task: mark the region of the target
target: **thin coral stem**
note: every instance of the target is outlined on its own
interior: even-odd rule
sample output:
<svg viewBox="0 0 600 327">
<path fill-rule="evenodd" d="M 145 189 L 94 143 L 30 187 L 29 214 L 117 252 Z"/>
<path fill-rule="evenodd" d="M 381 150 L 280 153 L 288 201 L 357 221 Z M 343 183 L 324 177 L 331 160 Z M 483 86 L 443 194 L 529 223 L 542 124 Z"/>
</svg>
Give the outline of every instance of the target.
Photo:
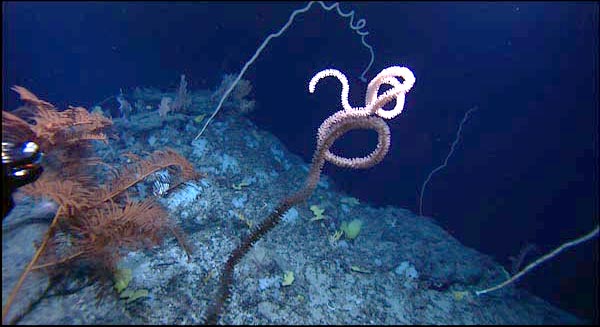
<svg viewBox="0 0 600 327">
<path fill-rule="evenodd" d="M 6 319 L 11 306 L 23 283 L 28 274 L 32 269 L 39 258 L 44 251 L 49 241 L 53 235 L 55 228 L 58 223 L 59 217 L 63 208 L 64 207 L 60 206 L 57 211 L 49 228 L 46 233 L 44 238 L 40 246 L 36 252 L 32 259 L 24 271 L 21 275 L 17 283 L 11 292 L 3 308 L 2 313 L 2 324 L 7 324 Z"/>
<path fill-rule="evenodd" d="M 99 203 L 102 203 L 112 199 L 123 192 L 139 182 L 143 180 L 148 176 L 157 171 L 166 167 L 167 166 L 163 167 L 157 167 L 147 172 L 138 178 L 135 178 L 132 182 L 127 184 L 123 187 L 120 187 L 106 195 L 106 196 L 99 201 Z"/>
<path fill-rule="evenodd" d="M 67 262 L 76 258 L 84 253 L 84 251 L 80 251 L 72 255 L 62 259 L 58 261 L 50 262 L 45 264 L 39 265 L 37 265 L 31 268 L 31 270 L 36 270 L 53 266 Z"/>
</svg>

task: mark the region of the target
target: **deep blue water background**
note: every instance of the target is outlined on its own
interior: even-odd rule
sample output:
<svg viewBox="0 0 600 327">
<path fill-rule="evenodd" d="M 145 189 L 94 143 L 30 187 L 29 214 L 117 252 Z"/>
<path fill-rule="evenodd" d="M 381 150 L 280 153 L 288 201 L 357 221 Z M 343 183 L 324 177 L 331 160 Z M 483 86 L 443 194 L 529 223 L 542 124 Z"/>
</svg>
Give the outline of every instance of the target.
<svg viewBox="0 0 600 327">
<path fill-rule="evenodd" d="M 375 62 L 366 76 L 370 79 L 384 67 L 399 65 L 410 67 L 417 79 L 402 115 L 389 122 L 392 130 L 392 150 L 380 165 L 365 171 L 352 171 L 326 165 L 325 171 L 346 192 L 374 205 L 394 205 L 418 211 L 418 191 L 429 172 L 444 161 L 464 113 L 473 106 L 479 106 L 463 128 L 463 136 L 447 167 L 432 178 L 424 197 L 424 214 L 433 217 L 464 244 L 490 255 L 508 267 L 510 258 L 529 242 L 538 245 L 536 257 L 592 229 L 598 222 L 598 3 L 588 2 L 486 2 L 368 3 L 354 2 L 341 5 L 344 12 L 355 10 L 357 18 L 366 18 L 367 40 L 375 49 Z M 89 107 L 110 95 L 142 85 L 175 90 L 181 73 L 187 74 L 190 90 L 216 88 L 223 73 L 237 73 L 269 33 L 276 32 L 303 3 L 176 3 L 78 2 L 51 3 L 3 2 L 3 109 L 15 109 L 19 104 L 17 96 L 8 89 L 15 84 L 27 87 L 42 98 L 64 108 L 68 104 Z M 310 161 L 314 149 L 316 129 L 327 116 L 339 109 L 339 84 L 333 80 L 320 82 L 315 95 L 308 94 L 307 82 L 319 70 L 334 67 L 346 73 L 350 81 L 350 103 L 358 106 L 363 101 L 365 84 L 358 79 L 371 57 L 345 19 L 316 5 L 298 18 L 283 36 L 272 41 L 244 77 L 253 83 L 257 109 L 249 115 L 255 123 L 279 137 L 291 151 Z M 598 239 L 569 251 L 531 272 L 518 285 L 566 310 L 597 322 L 598 288 Z M 373 135 L 357 133 L 336 143 L 337 150 L 349 154 L 362 154 L 373 144 Z"/>
</svg>

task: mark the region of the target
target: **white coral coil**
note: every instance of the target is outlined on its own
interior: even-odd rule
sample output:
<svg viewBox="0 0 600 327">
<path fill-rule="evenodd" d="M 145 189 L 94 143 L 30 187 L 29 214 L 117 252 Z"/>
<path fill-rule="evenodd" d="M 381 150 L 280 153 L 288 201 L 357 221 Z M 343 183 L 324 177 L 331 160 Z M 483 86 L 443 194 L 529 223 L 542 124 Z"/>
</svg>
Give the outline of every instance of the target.
<svg viewBox="0 0 600 327">
<path fill-rule="evenodd" d="M 366 99 L 366 110 L 369 112 L 374 112 L 379 116 L 386 119 L 390 119 L 395 117 L 401 113 L 404 107 L 406 93 L 412 88 L 416 80 L 413 73 L 407 67 L 393 66 L 383 70 L 374 78 L 370 82 L 367 88 Z M 394 108 L 390 110 L 384 110 L 382 107 L 395 98 L 396 102 Z M 385 84 L 391 85 L 393 87 L 382 94 L 377 96 L 380 87 Z M 396 77 L 401 77 L 404 81 L 401 83 Z"/>
<path fill-rule="evenodd" d="M 325 160 L 342 167 L 349 167 L 357 169 L 362 169 L 370 167 L 383 159 L 389 148 L 390 142 L 390 135 L 389 126 L 380 118 L 391 119 L 401 113 L 404 107 L 406 93 L 411 89 L 415 82 L 415 77 L 409 69 L 404 67 L 394 66 L 382 70 L 369 84 L 366 92 L 365 107 L 351 107 L 348 102 L 349 89 L 348 80 L 342 72 L 334 69 L 326 69 L 316 74 L 309 82 L 309 92 L 314 93 L 317 83 L 323 78 L 331 76 L 336 78 L 342 83 L 341 101 L 343 109 L 334 113 L 324 121 L 318 129 L 317 140 L 317 149 L 322 149 Z M 353 129 L 374 129 L 378 134 L 378 143 L 374 151 L 365 157 L 353 158 L 345 158 L 332 153 L 329 148 L 336 140 L 348 131 Z M 396 103 L 392 110 L 384 110 L 383 106 L 395 99 Z M 378 96 L 379 88 L 385 84 L 393 87 Z M 397 77 L 403 78 L 403 82 L 399 81 Z M 374 115 L 381 117 L 377 119 Z"/>
<path fill-rule="evenodd" d="M 343 73 L 338 70 L 334 69 L 327 69 L 317 73 L 317 74 L 313 76 L 309 83 L 309 92 L 314 93 L 316 85 L 320 80 L 326 77 L 335 77 L 341 82 L 342 86 L 341 97 L 342 105 L 345 110 L 353 110 L 348 101 L 349 89 L 349 85 L 348 81 L 346 77 Z"/>
</svg>

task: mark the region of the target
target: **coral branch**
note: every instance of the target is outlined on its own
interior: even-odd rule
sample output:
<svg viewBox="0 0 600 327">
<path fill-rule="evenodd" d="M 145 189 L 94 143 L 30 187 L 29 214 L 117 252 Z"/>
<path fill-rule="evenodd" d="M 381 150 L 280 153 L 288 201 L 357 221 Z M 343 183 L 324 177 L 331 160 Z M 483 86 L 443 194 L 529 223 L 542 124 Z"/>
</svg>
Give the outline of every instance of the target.
<svg viewBox="0 0 600 327">
<path fill-rule="evenodd" d="M 6 324 L 11 306 L 30 271 L 43 268 L 47 272 L 56 276 L 77 269 L 82 262 L 100 281 L 111 281 L 118 260 L 122 254 L 121 249 L 136 249 L 158 244 L 167 232 L 172 232 L 190 257 L 190 249 L 183 237 L 167 218 L 167 214 L 162 207 L 151 198 L 140 202 L 131 202 L 127 197 L 116 199 L 125 191 L 151 174 L 162 169 L 168 169 L 176 179 L 169 187 L 175 187 L 183 182 L 200 176 L 186 159 L 171 149 L 154 152 L 145 159 L 129 155 L 134 162 L 126 167 L 117 169 L 91 156 L 91 140 L 107 141 L 103 130 L 113 122 L 101 115 L 88 112 L 85 108 L 75 106 L 61 112 L 48 102 L 38 99 L 33 93 L 22 87 L 16 86 L 12 89 L 19 93 L 28 106 L 18 111 L 24 118 L 3 111 L 3 127 L 9 127 L 12 133 L 16 129 L 24 129 L 22 137 L 30 137 L 48 154 L 44 164 L 45 172 L 35 183 L 24 186 L 20 189 L 29 196 L 52 198 L 59 206 L 57 212 L 39 247 L 12 290 L 3 308 L 2 321 Z M 114 175 L 113 179 L 101 186 L 96 175 L 90 168 L 100 165 L 109 166 Z M 66 243 L 57 235 L 70 236 L 70 242 Z M 59 247 L 62 242 L 65 247 Z"/>
</svg>

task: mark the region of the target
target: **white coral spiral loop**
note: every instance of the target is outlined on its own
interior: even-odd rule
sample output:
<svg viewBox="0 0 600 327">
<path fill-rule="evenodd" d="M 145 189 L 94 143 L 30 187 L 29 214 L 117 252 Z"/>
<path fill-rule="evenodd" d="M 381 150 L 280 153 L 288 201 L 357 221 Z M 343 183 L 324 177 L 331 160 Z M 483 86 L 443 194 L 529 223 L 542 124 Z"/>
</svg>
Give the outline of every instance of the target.
<svg viewBox="0 0 600 327">
<path fill-rule="evenodd" d="M 407 67 L 392 66 L 381 71 L 376 77 L 372 79 L 367 88 L 366 99 L 366 110 L 374 113 L 383 118 L 388 119 L 394 118 L 401 113 L 404 107 L 406 93 L 412 88 L 416 80 L 413 73 Z M 394 99 L 396 100 L 396 104 L 392 110 L 384 110 L 382 107 Z M 380 88 L 384 83 L 393 87 L 380 95 L 377 95 Z M 401 77 L 404 81 L 401 83 L 396 77 Z"/>
<path fill-rule="evenodd" d="M 328 161 L 338 166 L 362 169 L 370 167 L 381 161 L 388 151 L 390 144 L 390 129 L 382 118 L 389 119 L 393 118 L 402 112 L 405 102 L 405 96 L 415 83 L 415 78 L 412 72 L 406 67 L 392 66 L 381 71 L 368 85 L 366 93 L 365 107 L 351 107 L 348 102 L 349 88 L 348 81 L 345 75 L 337 69 L 327 69 L 315 74 L 309 83 L 309 92 L 314 93 L 317 83 L 323 78 L 331 76 L 336 78 L 342 83 L 341 101 L 343 109 L 336 112 L 326 119 L 318 129 L 316 159 Z M 346 158 L 332 153 L 329 149 L 335 141 L 348 131 L 355 129 L 371 129 L 376 131 L 378 135 L 378 143 L 375 149 L 367 156 L 355 158 Z M 395 99 L 396 103 L 393 110 L 384 110 L 383 106 Z M 393 87 L 378 96 L 379 88 L 385 84 Z M 398 81 L 398 77 L 402 78 L 403 82 Z M 323 161 L 317 166 L 322 167 Z"/>
</svg>

